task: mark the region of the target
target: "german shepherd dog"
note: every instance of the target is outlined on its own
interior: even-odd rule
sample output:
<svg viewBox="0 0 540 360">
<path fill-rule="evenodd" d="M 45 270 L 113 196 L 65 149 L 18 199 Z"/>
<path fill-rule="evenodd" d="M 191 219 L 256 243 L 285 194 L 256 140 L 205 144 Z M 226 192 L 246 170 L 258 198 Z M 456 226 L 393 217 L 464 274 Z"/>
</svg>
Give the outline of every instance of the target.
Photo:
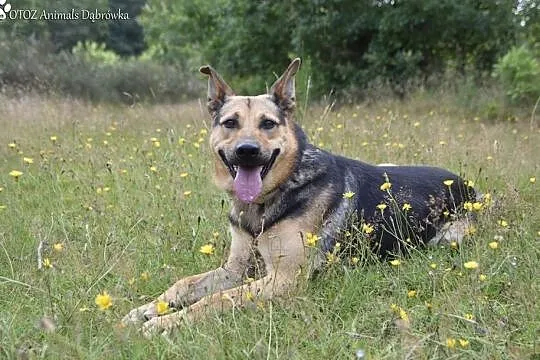
<svg viewBox="0 0 540 360">
<path fill-rule="evenodd" d="M 229 217 L 232 240 L 229 257 L 225 264 L 215 270 L 181 279 L 154 301 L 133 310 L 123 318 L 124 324 L 141 322 L 144 335 L 169 330 L 183 323 L 198 320 L 211 309 L 220 311 L 291 294 L 297 287 L 298 275 L 322 268 L 328 255 L 335 252 L 337 243 L 346 245 L 350 229 L 360 229 L 362 242 L 380 256 L 391 255 L 430 243 L 460 241 L 466 231 L 466 219 L 460 216 L 464 202 L 475 198 L 475 192 L 461 177 L 437 167 L 373 165 L 331 154 L 310 144 L 301 128 L 294 122 L 295 94 L 295 77 L 301 62 L 297 57 L 265 95 L 238 97 L 217 72 L 210 66 L 201 67 L 200 72 L 208 76 L 208 108 L 212 122 L 210 144 L 215 156 L 215 181 L 218 187 L 230 194 L 232 201 Z M 177 311 L 160 316 L 157 310 L 157 302 L 164 302 Z M 264 264 L 258 279 L 252 280 L 250 272 L 256 262 Z"/>
</svg>

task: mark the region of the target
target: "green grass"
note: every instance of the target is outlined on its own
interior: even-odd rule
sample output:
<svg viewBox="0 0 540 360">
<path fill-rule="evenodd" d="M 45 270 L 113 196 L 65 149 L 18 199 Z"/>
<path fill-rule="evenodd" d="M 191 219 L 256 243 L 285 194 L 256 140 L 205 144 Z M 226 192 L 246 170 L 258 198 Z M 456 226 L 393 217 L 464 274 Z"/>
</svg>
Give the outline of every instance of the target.
<svg viewBox="0 0 540 360">
<path fill-rule="evenodd" d="M 304 286 L 304 290 L 291 300 L 268 303 L 261 308 L 220 314 L 211 312 L 206 321 L 181 328 L 168 339 L 159 337 L 146 341 L 135 330 L 118 327 L 119 320 L 131 309 L 155 297 L 180 277 L 218 267 L 226 258 L 228 242 L 228 198 L 211 184 L 212 164 L 208 147 L 208 117 L 199 104 L 120 107 L 93 105 L 68 100 L 25 97 L 16 100 L 1 97 L 0 125 L 0 358 L 173 359 L 245 358 L 352 359 L 361 348 L 369 359 L 440 359 L 444 358 L 517 359 L 539 356 L 539 281 L 540 193 L 530 177 L 539 177 L 540 132 L 525 119 L 514 122 L 490 123 L 460 109 L 450 100 L 423 94 L 403 103 L 390 101 L 346 107 L 326 113 L 322 107 L 311 107 L 301 121 L 312 141 L 326 149 L 374 163 L 425 164 L 438 165 L 466 175 L 482 192 L 493 194 L 494 206 L 481 212 L 475 231 L 458 250 L 443 247 L 417 252 L 397 266 L 369 261 L 346 267 L 346 258 Z M 113 296 L 113 306 L 107 311 L 98 310 L 93 300 L 104 289 Z M 43 255 L 54 267 L 38 269 L 37 252 L 40 241 L 44 243 Z M 198 248 L 212 242 L 217 250 L 212 256 L 201 254 Z M 392 303 L 404 310 L 410 321 L 401 321 Z M 462 263 L 472 260 L 479 262 L 478 269 L 466 270 Z M 39 323 L 44 317 L 53 321 L 54 331 Z M 17 182 L 9 174 L 11 169 L 24 172 Z M 496 250 L 487 246 L 497 236 L 500 240 Z M 458 340 L 454 348 L 446 346 L 449 338 Z M 24 164 L 23 157 L 33 158 L 33 164 Z M 63 251 L 55 251 L 54 244 L 63 244 Z M 460 346 L 459 339 L 468 341 L 468 346 Z M 508 221 L 508 228 L 500 225 L 499 220 Z M 417 290 L 414 297 L 407 296 L 409 290 Z"/>
</svg>

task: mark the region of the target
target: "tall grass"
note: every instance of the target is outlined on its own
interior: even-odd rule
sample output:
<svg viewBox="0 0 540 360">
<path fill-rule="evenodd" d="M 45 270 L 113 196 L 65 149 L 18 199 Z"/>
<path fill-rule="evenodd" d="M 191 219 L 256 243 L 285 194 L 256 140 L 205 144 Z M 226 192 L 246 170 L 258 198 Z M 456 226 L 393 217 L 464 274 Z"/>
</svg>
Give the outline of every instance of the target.
<svg viewBox="0 0 540 360">
<path fill-rule="evenodd" d="M 324 273 L 304 285 L 304 291 L 291 299 L 224 314 L 210 312 L 206 321 L 183 326 L 169 338 L 143 339 L 135 330 L 119 327 L 119 320 L 128 310 L 157 296 L 178 278 L 221 265 L 227 256 L 227 197 L 211 185 L 212 159 L 207 145 L 209 125 L 204 107 L 198 102 L 176 105 L 131 106 L 95 105 L 76 100 L 22 96 L 16 99 L 1 96 L 0 141 L 0 355 L 5 358 L 92 359 L 115 358 L 143 359 L 276 358 L 318 359 L 354 358 L 359 350 L 368 358 L 407 358 L 432 359 L 455 358 L 528 358 L 538 354 L 538 279 L 540 227 L 538 179 L 539 130 L 529 128 L 528 119 L 492 123 L 479 113 L 455 106 L 454 96 L 419 93 L 406 102 L 383 100 L 368 105 L 356 104 L 330 109 L 314 105 L 306 108 L 301 122 L 313 143 L 331 151 L 374 163 L 427 164 L 448 168 L 474 181 L 482 192 L 492 194 L 494 205 L 480 213 L 477 225 L 460 249 L 443 247 L 416 253 L 394 266 L 388 263 L 360 262 L 354 267 L 346 258 L 332 265 Z M 113 297 L 113 307 L 100 312 L 93 299 L 104 290 Z M 217 251 L 209 256 L 198 252 L 201 245 L 213 243 Z M 466 269 L 464 262 L 477 261 L 478 269 Z M 24 172 L 17 180 L 8 174 L 13 170 Z M 42 261 L 38 269 L 38 247 Z"/>
</svg>

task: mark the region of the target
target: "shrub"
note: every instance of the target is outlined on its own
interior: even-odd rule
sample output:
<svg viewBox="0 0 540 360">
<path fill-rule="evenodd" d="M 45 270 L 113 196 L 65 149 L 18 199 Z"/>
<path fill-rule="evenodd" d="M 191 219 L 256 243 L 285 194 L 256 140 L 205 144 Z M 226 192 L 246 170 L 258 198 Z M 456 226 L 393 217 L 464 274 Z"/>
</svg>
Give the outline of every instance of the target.
<svg viewBox="0 0 540 360">
<path fill-rule="evenodd" d="M 120 62 L 120 56 L 115 53 L 114 51 L 106 49 L 106 45 L 90 41 L 83 42 L 78 42 L 76 46 L 72 49 L 72 53 L 76 56 L 83 57 L 86 61 L 100 63 L 106 65 L 114 64 Z"/>
<path fill-rule="evenodd" d="M 537 100 L 540 95 L 540 63 L 526 44 L 521 46 L 512 48 L 505 56 L 501 58 L 495 66 L 494 75 L 501 84 L 506 95 L 512 103 L 531 103 Z"/>
<path fill-rule="evenodd" d="M 0 42 L 0 87 L 64 95 L 94 101 L 124 102 L 131 103 L 135 101 L 166 102 L 195 98 L 203 93 L 204 82 L 198 78 L 196 69 L 183 69 L 176 65 L 159 63 L 154 60 L 133 58 L 123 59 L 96 43 L 79 44 L 72 53 L 68 52 L 53 53 L 46 48 L 50 45 L 43 43 L 29 44 L 22 41 Z"/>
</svg>

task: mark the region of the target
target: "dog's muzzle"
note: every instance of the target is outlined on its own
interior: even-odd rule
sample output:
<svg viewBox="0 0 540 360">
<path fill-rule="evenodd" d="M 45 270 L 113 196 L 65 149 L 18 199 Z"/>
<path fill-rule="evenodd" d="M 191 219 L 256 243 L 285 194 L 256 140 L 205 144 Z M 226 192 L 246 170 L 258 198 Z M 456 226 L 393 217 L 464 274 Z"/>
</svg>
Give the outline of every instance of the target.
<svg viewBox="0 0 540 360">
<path fill-rule="evenodd" d="M 246 203 L 251 203 L 259 196 L 262 191 L 262 182 L 265 177 L 274 164 L 276 159 L 280 152 L 280 149 L 274 149 L 271 154 L 269 159 L 261 153 L 260 145 L 248 142 L 240 144 L 236 147 L 230 161 L 223 150 L 219 150 L 218 153 L 233 179 L 233 189 L 237 197 L 242 201 Z"/>
</svg>

